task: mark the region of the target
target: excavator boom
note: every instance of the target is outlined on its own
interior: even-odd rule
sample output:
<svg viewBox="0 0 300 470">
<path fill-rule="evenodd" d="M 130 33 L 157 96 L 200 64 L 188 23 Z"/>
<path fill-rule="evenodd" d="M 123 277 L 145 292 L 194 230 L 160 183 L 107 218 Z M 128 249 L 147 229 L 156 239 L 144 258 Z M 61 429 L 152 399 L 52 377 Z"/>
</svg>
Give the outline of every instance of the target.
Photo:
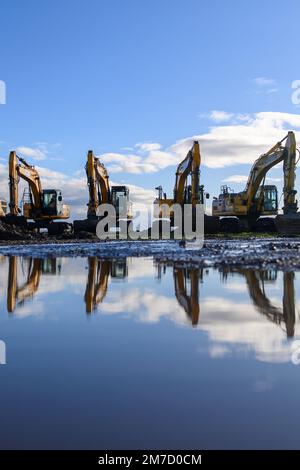
<svg viewBox="0 0 300 470">
<path fill-rule="evenodd" d="M 24 179 L 29 185 L 30 189 L 32 193 L 34 204 L 37 210 L 41 208 L 41 201 L 42 189 L 39 175 L 37 171 L 34 167 L 29 165 L 25 160 L 17 156 L 16 151 L 11 151 L 9 158 L 9 178 L 10 200 L 9 206 L 10 208 L 10 213 L 13 215 L 17 215 L 21 212 L 18 205 L 18 186 L 20 178 Z"/>
<path fill-rule="evenodd" d="M 109 177 L 104 165 L 100 161 L 98 157 L 97 159 L 91 149 L 88 153 L 86 167 L 87 182 L 89 191 L 88 217 L 92 216 L 96 217 L 97 209 L 101 203 L 109 203 L 110 198 L 110 194 Z"/>
</svg>

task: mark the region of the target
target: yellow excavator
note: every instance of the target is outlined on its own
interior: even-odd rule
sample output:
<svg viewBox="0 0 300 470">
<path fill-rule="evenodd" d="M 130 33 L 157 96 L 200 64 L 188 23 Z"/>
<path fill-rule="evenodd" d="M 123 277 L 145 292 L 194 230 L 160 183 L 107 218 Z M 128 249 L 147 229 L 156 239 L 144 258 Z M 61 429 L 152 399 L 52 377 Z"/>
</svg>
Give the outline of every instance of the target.
<svg viewBox="0 0 300 470">
<path fill-rule="evenodd" d="M 87 179 L 87 184 L 89 193 L 89 197 L 87 215 L 87 219 L 74 221 L 74 232 L 86 231 L 91 232 L 95 232 L 99 218 L 96 211 L 101 204 L 109 204 L 113 205 L 116 211 L 117 220 L 125 215 L 127 220 L 132 220 L 131 205 L 129 199 L 129 189 L 125 186 L 110 186 L 108 173 L 103 163 L 94 154 L 92 150 L 89 150 L 87 156 L 87 162 L 85 167 Z"/>
<path fill-rule="evenodd" d="M 47 228 L 49 234 L 54 235 L 71 230 L 72 225 L 66 222 L 56 222 L 54 221 L 68 219 L 70 215 L 70 211 L 69 207 L 63 203 L 62 192 L 58 189 L 42 189 L 39 173 L 35 167 L 30 165 L 22 158 L 17 155 L 15 151 L 11 151 L 9 157 L 9 193 L 10 197 L 9 206 L 9 214 L 6 215 L 6 222 L 21 225 L 28 225 L 28 227 L 38 229 L 43 228 Z M 19 205 L 19 184 L 21 178 L 28 183 L 28 191 L 23 193 L 23 217 Z"/>
<path fill-rule="evenodd" d="M 194 217 L 196 204 L 204 204 L 204 185 L 200 185 L 200 172 L 201 158 L 199 142 L 195 140 L 185 159 L 177 166 L 174 189 L 172 198 L 168 198 L 164 192 L 162 186 L 157 186 L 158 196 L 154 202 L 155 212 L 159 219 L 166 219 L 170 218 L 171 226 L 174 226 L 174 213 L 171 208 L 174 204 L 178 204 L 183 207 L 186 204 L 191 204 L 193 209 L 193 219 Z M 219 218 L 205 215 L 204 224 L 205 233 L 214 233 L 218 231 L 219 227 Z M 206 194 L 206 198 L 209 198 L 209 194 Z"/>
<path fill-rule="evenodd" d="M 280 162 L 284 162 L 284 210 L 288 213 L 293 212 L 297 212 L 297 204 L 295 197 L 294 183 L 295 179 L 296 141 L 294 132 L 289 131 L 287 135 L 279 142 L 272 147 L 268 152 L 262 155 L 256 160 L 251 169 L 246 186 L 244 191 L 236 193 L 226 186 L 221 186 L 221 193 L 218 198 L 214 198 L 212 206 L 212 213 L 213 215 L 222 217 L 220 223 L 221 229 L 226 230 L 251 229 L 259 226 L 258 221 L 260 216 L 278 215 L 278 192 L 275 185 L 265 185 L 265 179 L 269 170 Z M 267 219 L 266 223 L 271 225 L 272 219 Z M 263 227 L 265 219 L 261 219 Z"/>
</svg>

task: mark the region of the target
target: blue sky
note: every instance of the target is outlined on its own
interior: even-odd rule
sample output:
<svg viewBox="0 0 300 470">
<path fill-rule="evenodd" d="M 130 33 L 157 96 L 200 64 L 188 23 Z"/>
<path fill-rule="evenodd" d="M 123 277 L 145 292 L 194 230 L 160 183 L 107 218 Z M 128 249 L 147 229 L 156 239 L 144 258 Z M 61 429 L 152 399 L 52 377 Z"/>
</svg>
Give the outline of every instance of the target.
<svg viewBox="0 0 300 470">
<path fill-rule="evenodd" d="M 5 165 L 9 149 L 17 148 L 29 161 L 41 167 L 44 186 L 56 183 L 65 188 L 65 196 L 78 209 L 86 195 L 82 170 L 88 149 L 92 148 L 98 156 L 104 154 L 105 165 L 110 169 L 111 180 L 133 185 L 133 191 L 138 193 L 136 200 L 151 199 L 153 188 L 162 183 L 169 194 L 172 190 L 176 165 L 183 156 L 192 136 L 203 137 L 203 160 L 202 179 L 209 193 L 217 195 L 220 185 L 228 178 L 247 175 L 252 161 L 284 135 L 287 128 L 300 129 L 299 109 L 291 100 L 291 82 L 300 78 L 297 67 L 300 5 L 296 0 L 279 1 L 191 0 L 184 1 L 159 0 L 50 0 L 1 0 L 0 14 L 0 80 L 5 81 L 7 90 L 6 105 L 0 105 L 0 131 L 1 181 L 6 182 Z M 244 181 L 236 179 L 230 184 L 237 189 L 243 189 Z M 271 176 L 279 180 L 281 171 L 275 169 Z M 183 144 L 175 144 L 183 138 Z"/>
</svg>

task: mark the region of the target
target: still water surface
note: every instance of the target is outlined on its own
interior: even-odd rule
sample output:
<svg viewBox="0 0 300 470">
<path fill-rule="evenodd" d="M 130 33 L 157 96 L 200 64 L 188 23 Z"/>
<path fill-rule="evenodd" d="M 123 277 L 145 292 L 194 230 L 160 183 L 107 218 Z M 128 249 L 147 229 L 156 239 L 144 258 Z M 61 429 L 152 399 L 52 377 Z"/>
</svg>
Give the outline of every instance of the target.
<svg viewBox="0 0 300 470">
<path fill-rule="evenodd" d="M 0 338 L 6 345 L 6 365 L 0 365 L 0 403 L 1 415 L 0 448 L 5 449 L 56 448 L 110 449 L 117 448 L 203 449 L 216 448 L 300 448 L 300 365 L 292 364 L 291 357 L 299 332 L 299 289 L 300 273 L 268 271 L 199 269 L 160 264 L 150 259 L 102 260 L 95 258 L 38 259 L 2 256 L 0 260 L 1 295 Z"/>
</svg>

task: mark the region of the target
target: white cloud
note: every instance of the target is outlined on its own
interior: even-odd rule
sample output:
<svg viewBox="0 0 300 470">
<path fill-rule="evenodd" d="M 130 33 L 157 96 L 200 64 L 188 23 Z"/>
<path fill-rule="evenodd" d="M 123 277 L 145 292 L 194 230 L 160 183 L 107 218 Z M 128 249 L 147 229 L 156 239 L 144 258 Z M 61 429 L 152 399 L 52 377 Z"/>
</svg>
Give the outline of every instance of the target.
<svg viewBox="0 0 300 470">
<path fill-rule="evenodd" d="M 263 91 L 268 94 L 270 94 L 278 92 L 277 81 L 276 79 L 265 77 L 256 77 L 258 78 L 254 78 L 253 81 L 258 88 L 259 88 Z"/>
<path fill-rule="evenodd" d="M 156 150 L 160 150 L 161 146 L 160 144 L 156 143 L 139 143 L 134 146 L 136 147 L 143 151 L 149 151 Z"/>
<path fill-rule="evenodd" d="M 138 144 L 137 152 L 141 151 L 141 154 L 136 154 L 106 153 L 100 156 L 101 160 L 106 164 L 109 172 L 112 173 L 120 173 L 122 172 L 136 174 L 156 172 L 169 166 L 176 165 L 178 164 L 178 160 L 177 156 L 172 154 L 169 152 L 159 150 L 160 146 L 159 144 L 146 144 L 141 148 L 142 144 Z"/>
<path fill-rule="evenodd" d="M 39 148 L 34 148 L 23 146 L 21 146 L 16 148 L 16 152 L 22 156 L 29 157 L 33 159 L 33 160 L 37 160 L 37 161 L 46 159 L 46 151 Z"/>
<path fill-rule="evenodd" d="M 234 115 L 233 113 L 229 113 L 225 111 L 216 110 L 212 110 L 214 111 L 211 111 L 210 116 L 209 114 L 210 119 L 216 122 L 229 121 Z"/>
<path fill-rule="evenodd" d="M 278 141 L 282 139 L 288 129 L 300 129 L 300 115 L 277 112 L 262 112 L 251 115 L 227 113 L 232 115 L 232 122 L 225 124 L 211 127 L 207 133 L 199 134 L 184 138 L 163 149 L 159 143 L 153 143 L 137 144 L 135 153 L 106 153 L 100 157 L 107 166 L 110 173 L 132 173 L 137 174 L 157 172 L 170 166 L 177 166 L 186 155 L 195 140 L 199 140 L 201 149 L 202 164 L 210 168 L 219 168 L 241 164 L 252 164 L 257 157 L 265 152 Z M 300 141 L 300 131 L 295 133 Z"/>
<path fill-rule="evenodd" d="M 248 178 L 248 176 L 244 175 L 232 175 L 222 180 L 223 182 L 232 183 L 246 183 Z"/>
<path fill-rule="evenodd" d="M 202 302 L 201 309 L 201 321 L 199 325 L 200 329 L 207 332 L 211 341 L 214 346 L 221 346 L 226 348 L 225 354 L 236 349 L 245 353 L 254 352 L 257 359 L 266 362 L 282 363 L 290 361 L 291 353 L 291 343 L 286 341 L 286 334 L 281 326 L 268 321 L 264 315 L 258 315 L 254 306 L 245 302 L 238 302 L 225 298 L 218 297 L 214 298 L 207 298 Z M 299 332 L 298 323 L 296 325 L 296 336 Z M 216 357 L 215 351 L 211 350 L 212 357 Z"/>
<path fill-rule="evenodd" d="M 105 153 L 101 158 L 110 173 L 133 173 L 144 174 L 157 172 L 168 167 L 175 167 L 186 155 L 194 140 L 199 140 L 202 158 L 202 165 L 211 168 L 221 168 L 241 164 L 252 164 L 256 158 L 284 137 L 288 129 L 298 129 L 296 136 L 300 142 L 300 115 L 276 112 L 261 112 L 251 116 L 235 114 L 230 124 L 211 127 L 208 132 L 184 138 L 163 149 L 159 143 L 140 143 L 136 145 L 134 152 L 126 153 Z M 65 201 L 71 205 L 72 218 L 85 217 L 88 197 L 84 170 L 71 175 L 51 170 L 45 167 L 39 167 L 43 188 L 59 188 L 63 190 Z M 134 208 L 140 210 L 144 203 L 151 205 L 155 196 L 154 190 L 145 189 L 139 186 L 129 185 Z M 0 170 L 1 196 L 8 196 L 7 171 L 7 166 L 0 162 Z M 18 152 L 39 158 L 48 153 L 40 148 L 19 147 Z M 246 176 L 238 174 L 227 177 L 226 182 L 246 182 Z M 274 183 L 279 179 L 271 178 Z"/>
<path fill-rule="evenodd" d="M 253 81 L 256 85 L 261 86 L 266 86 L 275 85 L 277 83 L 275 79 L 271 78 L 263 77 L 257 77 L 253 79 Z"/>
<path fill-rule="evenodd" d="M 232 175 L 222 180 L 222 182 L 228 183 L 245 184 L 247 183 L 248 177 L 247 175 Z M 279 177 L 266 177 L 266 183 L 281 183 L 283 179 Z"/>
<path fill-rule="evenodd" d="M 62 188 L 65 202 L 71 205 L 71 210 L 72 218 L 80 217 L 84 217 L 86 214 L 88 198 L 88 192 L 86 180 L 86 176 L 84 174 L 72 177 L 66 174 L 41 167 L 37 167 L 38 170 L 41 177 L 43 188 Z M 133 204 L 133 210 L 145 210 L 145 205 L 151 206 L 155 197 L 155 190 L 150 190 L 136 185 L 126 184 L 130 192 L 130 199 Z M 120 185 L 119 181 L 110 181 L 111 186 Z"/>
<path fill-rule="evenodd" d="M 283 180 L 283 178 L 267 177 L 266 178 L 266 183 L 281 183 Z"/>
<path fill-rule="evenodd" d="M 218 126 L 212 127 L 208 133 L 196 135 L 192 137 L 180 140 L 166 150 L 178 156 L 178 162 L 184 157 L 192 144 L 193 140 L 199 140 L 202 157 L 202 164 L 211 168 L 220 168 L 240 164 L 252 164 L 258 156 L 265 152 L 277 142 L 282 139 L 289 129 L 300 129 L 300 115 L 294 114 L 275 112 L 262 112 L 256 114 L 243 123 Z M 298 131 L 295 136 L 300 140 L 300 132 Z"/>
</svg>

